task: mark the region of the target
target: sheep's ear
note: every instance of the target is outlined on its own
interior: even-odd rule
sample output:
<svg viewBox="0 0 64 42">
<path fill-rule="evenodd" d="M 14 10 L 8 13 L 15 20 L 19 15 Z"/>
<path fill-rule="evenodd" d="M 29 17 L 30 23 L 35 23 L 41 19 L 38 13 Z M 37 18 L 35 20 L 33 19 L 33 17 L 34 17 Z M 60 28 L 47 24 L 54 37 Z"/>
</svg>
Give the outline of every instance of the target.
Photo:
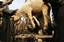
<svg viewBox="0 0 64 42">
<path fill-rule="evenodd" d="M 5 0 L 7 1 L 6 4 L 11 4 L 13 0 Z"/>
</svg>

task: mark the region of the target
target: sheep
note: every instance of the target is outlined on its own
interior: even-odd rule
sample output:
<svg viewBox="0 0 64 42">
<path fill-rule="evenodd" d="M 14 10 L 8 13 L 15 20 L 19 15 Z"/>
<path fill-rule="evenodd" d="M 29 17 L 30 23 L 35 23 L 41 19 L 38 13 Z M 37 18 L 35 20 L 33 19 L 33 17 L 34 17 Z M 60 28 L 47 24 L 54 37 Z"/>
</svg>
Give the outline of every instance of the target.
<svg viewBox="0 0 64 42">
<path fill-rule="evenodd" d="M 33 28 L 35 28 L 35 24 L 33 19 L 32 10 L 34 12 L 38 12 L 42 11 L 42 15 L 44 18 L 44 29 L 48 29 L 45 27 L 48 27 L 49 18 L 48 15 L 48 7 L 46 4 L 45 5 L 43 0 L 36 0 L 38 1 L 34 0 L 27 0 L 22 7 L 20 7 L 16 14 L 18 17 L 19 15 L 18 16 L 19 12 L 23 12 L 27 14 L 32 24 Z M 37 13 L 36 15 L 38 15 Z"/>
</svg>

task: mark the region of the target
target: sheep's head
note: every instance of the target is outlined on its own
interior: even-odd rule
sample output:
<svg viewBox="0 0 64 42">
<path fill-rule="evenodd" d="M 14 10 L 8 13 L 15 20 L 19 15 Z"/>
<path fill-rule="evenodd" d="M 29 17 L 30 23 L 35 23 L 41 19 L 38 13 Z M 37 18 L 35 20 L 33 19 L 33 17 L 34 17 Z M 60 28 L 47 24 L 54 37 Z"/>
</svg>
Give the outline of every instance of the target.
<svg viewBox="0 0 64 42">
<path fill-rule="evenodd" d="M 11 4 L 13 0 L 0 0 L 0 7 L 3 6 Z"/>
</svg>

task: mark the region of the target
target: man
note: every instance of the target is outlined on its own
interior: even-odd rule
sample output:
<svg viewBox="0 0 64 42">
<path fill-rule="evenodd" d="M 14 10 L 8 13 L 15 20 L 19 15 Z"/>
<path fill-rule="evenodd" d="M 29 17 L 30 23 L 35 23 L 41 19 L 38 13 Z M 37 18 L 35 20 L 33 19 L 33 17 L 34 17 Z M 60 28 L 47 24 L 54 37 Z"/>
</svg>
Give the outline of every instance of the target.
<svg viewBox="0 0 64 42">
<path fill-rule="evenodd" d="M 13 0 L 0 0 L 0 18 L 2 18 L 0 21 L 2 21 L 2 26 L 0 26 L 0 41 L 5 42 L 10 42 L 11 37 L 10 36 L 10 28 L 12 27 L 10 25 L 11 21 L 10 23 L 10 18 L 9 14 L 11 14 L 9 12 L 8 5 L 12 3 Z"/>
<path fill-rule="evenodd" d="M 52 42 L 64 42 L 64 0 L 51 0 L 50 3 L 51 3 L 54 16 L 55 19 L 54 20 L 56 24 L 55 30 L 54 41 Z"/>
<path fill-rule="evenodd" d="M 60 5 L 61 5 L 58 12 L 58 18 L 57 21 L 58 19 L 57 25 L 58 23 L 58 31 L 59 39 L 60 41 L 58 42 L 64 42 L 64 0 L 60 0 Z"/>
</svg>

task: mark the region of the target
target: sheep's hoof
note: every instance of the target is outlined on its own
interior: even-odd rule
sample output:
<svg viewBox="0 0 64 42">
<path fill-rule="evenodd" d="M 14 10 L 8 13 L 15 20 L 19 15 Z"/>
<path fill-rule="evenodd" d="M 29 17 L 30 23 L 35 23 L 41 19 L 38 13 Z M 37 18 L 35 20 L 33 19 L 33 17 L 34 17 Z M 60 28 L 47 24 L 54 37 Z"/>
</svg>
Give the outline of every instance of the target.
<svg viewBox="0 0 64 42">
<path fill-rule="evenodd" d="M 47 30 L 47 26 L 44 26 L 43 30 Z"/>
<path fill-rule="evenodd" d="M 35 24 L 34 23 L 32 24 L 33 28 L 35 28 Z"/>
</svg>

